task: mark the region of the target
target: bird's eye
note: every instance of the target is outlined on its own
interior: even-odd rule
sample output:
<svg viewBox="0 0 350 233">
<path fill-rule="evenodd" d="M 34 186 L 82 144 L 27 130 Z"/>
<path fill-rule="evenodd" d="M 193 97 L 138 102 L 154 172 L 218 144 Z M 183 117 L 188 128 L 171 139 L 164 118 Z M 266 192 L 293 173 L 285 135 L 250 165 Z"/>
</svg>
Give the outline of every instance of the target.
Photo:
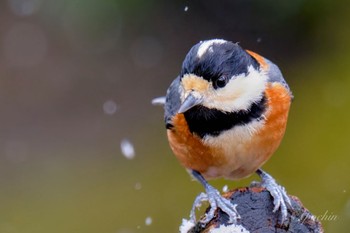
<svg viewBox="0 0 350 233">
<path fill-rule="evenodd" d="M 215 87 L 219 88 L 223 88 L 227 83 L 228 82 L 228 78 L 225 76 L 220 76 L 215 82 Z"/>
</svg>

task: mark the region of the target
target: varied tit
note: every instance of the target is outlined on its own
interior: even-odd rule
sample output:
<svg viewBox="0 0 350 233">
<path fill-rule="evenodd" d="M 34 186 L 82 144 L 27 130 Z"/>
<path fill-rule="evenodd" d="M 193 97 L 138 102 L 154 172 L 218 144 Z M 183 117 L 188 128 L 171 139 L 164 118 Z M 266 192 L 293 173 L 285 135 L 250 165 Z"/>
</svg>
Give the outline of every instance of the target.
<svg viewBox="0 0 350 233">
<path fill-rule="evenodd" d="M 267 59 L 255 53 L 241 48 L 238 44 L 219 39 L 203 41 L 193 46 L 186 56 L 179 76 L 173 81 L 168 90 L 165 101 L 165 119 L 168 139 L 172 150 L 182 165 L 204 186 L 206 193 L 202 193 L 196 198 L 191 213 L 191 220 L 195 223 L 195 208 L 200 205 L 202 201 L 209 201 L 211 208 L 202 223 L 207 223 L 213 218 L 215 209 L 219 208 L 228 214 L 231 222 L 235 222 L 239 217 L 234 204 L 222 197 L 216 189 L 205 180 L 222 177 L 233 180 L 242 179 L 256 172 L 262 179 L 261 186 L 266 188 L 271 194 L 274 199 L 274 211 L 281 210 L 282 222 L 286 220 L 287 209 L 291 207 L 290 200 L 284 189 L 276 183 L 274 179 L 260 168 L 271 156 L 279 146 L 285 132 L 289 110 L 292 98 L 291 92 L 278 67 Z"/>
</svg>

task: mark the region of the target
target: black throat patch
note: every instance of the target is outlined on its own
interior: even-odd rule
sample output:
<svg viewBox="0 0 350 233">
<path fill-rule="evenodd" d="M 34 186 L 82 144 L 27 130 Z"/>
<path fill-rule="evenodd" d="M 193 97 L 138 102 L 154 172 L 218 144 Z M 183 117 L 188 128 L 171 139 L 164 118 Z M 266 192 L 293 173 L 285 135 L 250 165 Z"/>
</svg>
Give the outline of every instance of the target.
<svg viewBox="0 0 350 233">
<path fill-rule="evenodd" d="M 252 104 L 248 110 L 243 110 L 236 112 L 224 112 L 216 109 L 212 109 L 202 106 L 196 106 L 185 112 L 184 115 L 188 125 L 191 132 L 196 134 L 202 138 L 207 135 L 214 136 L 218 136 L 222 132 L 233 128 L 238 125 L 243 125 L 248 123 L 254 120 L 260 120 L 264 118 L 262 116 L 265 111 L 266 107 L 266 97 L 265 96 L 258 102 Z"/>
</svg>

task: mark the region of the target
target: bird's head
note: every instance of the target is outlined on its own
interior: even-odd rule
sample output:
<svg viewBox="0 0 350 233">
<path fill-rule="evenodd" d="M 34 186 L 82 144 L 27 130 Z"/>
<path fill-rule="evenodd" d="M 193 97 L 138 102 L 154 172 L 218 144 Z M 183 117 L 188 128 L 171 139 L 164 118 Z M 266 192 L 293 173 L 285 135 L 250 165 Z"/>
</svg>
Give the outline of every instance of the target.
<svg viewBox="0 0 350 233">
<path fill-rule="evenodd" d="M 186 56 L 182 66 L 180 77 L 181 78 L 179 90 L 181 99 L 181 105 L 177 113 L 183 113 L 195 106 L 200 106 L 225 112 L 232 112 L 246 110 L 254 103 L 261 100 L 263 96 L 267 81 L 267 76 L 258 60 L 251 55 L 252 53 L 241 48 L 238 44 L 219 39 L 215 39 L 201 42 L 193 46 Z"/>
</svg>

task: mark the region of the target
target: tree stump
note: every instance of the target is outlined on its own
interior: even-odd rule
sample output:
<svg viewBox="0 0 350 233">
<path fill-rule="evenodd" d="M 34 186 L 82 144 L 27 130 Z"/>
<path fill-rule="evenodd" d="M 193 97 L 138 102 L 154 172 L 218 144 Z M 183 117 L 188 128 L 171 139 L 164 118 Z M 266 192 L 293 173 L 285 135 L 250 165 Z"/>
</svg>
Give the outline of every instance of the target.
<svg viewBox="0 0 350 233">
<path fill-rule="evenodd" d="M 290 196 L 292 204 L 293 210 L 288 210 L 287 221 L 283 224 L 281 224 L 281 219 L 279 210 L 273 213 L 273 199 L 269 192 L 266 189 L 258 187 L 252 187 L 250 188 L 242 188 L 222 194 L 223 196 L 229 199 L 235 204 L 237 204 L 237 210 L 241 217 L 236 224 L 228 224 L 228 215 L 219 209 L 216 210 L 215 217 L 207 224 L 203 226 L 200 222 L 193 224 L 186 220 L 184 220 L 180 228 L 180 233 L 233 233 L 237 232 L 244 233 L 250 232 L 251 233 L 277 233 L 294 232 L 303 233 L 307 232 L 322 233 L 323 231 L 321 224 L 302 204 L 297 197 Z M 207 212 L 210 208 L 208 206 Z"/>
</svg>

